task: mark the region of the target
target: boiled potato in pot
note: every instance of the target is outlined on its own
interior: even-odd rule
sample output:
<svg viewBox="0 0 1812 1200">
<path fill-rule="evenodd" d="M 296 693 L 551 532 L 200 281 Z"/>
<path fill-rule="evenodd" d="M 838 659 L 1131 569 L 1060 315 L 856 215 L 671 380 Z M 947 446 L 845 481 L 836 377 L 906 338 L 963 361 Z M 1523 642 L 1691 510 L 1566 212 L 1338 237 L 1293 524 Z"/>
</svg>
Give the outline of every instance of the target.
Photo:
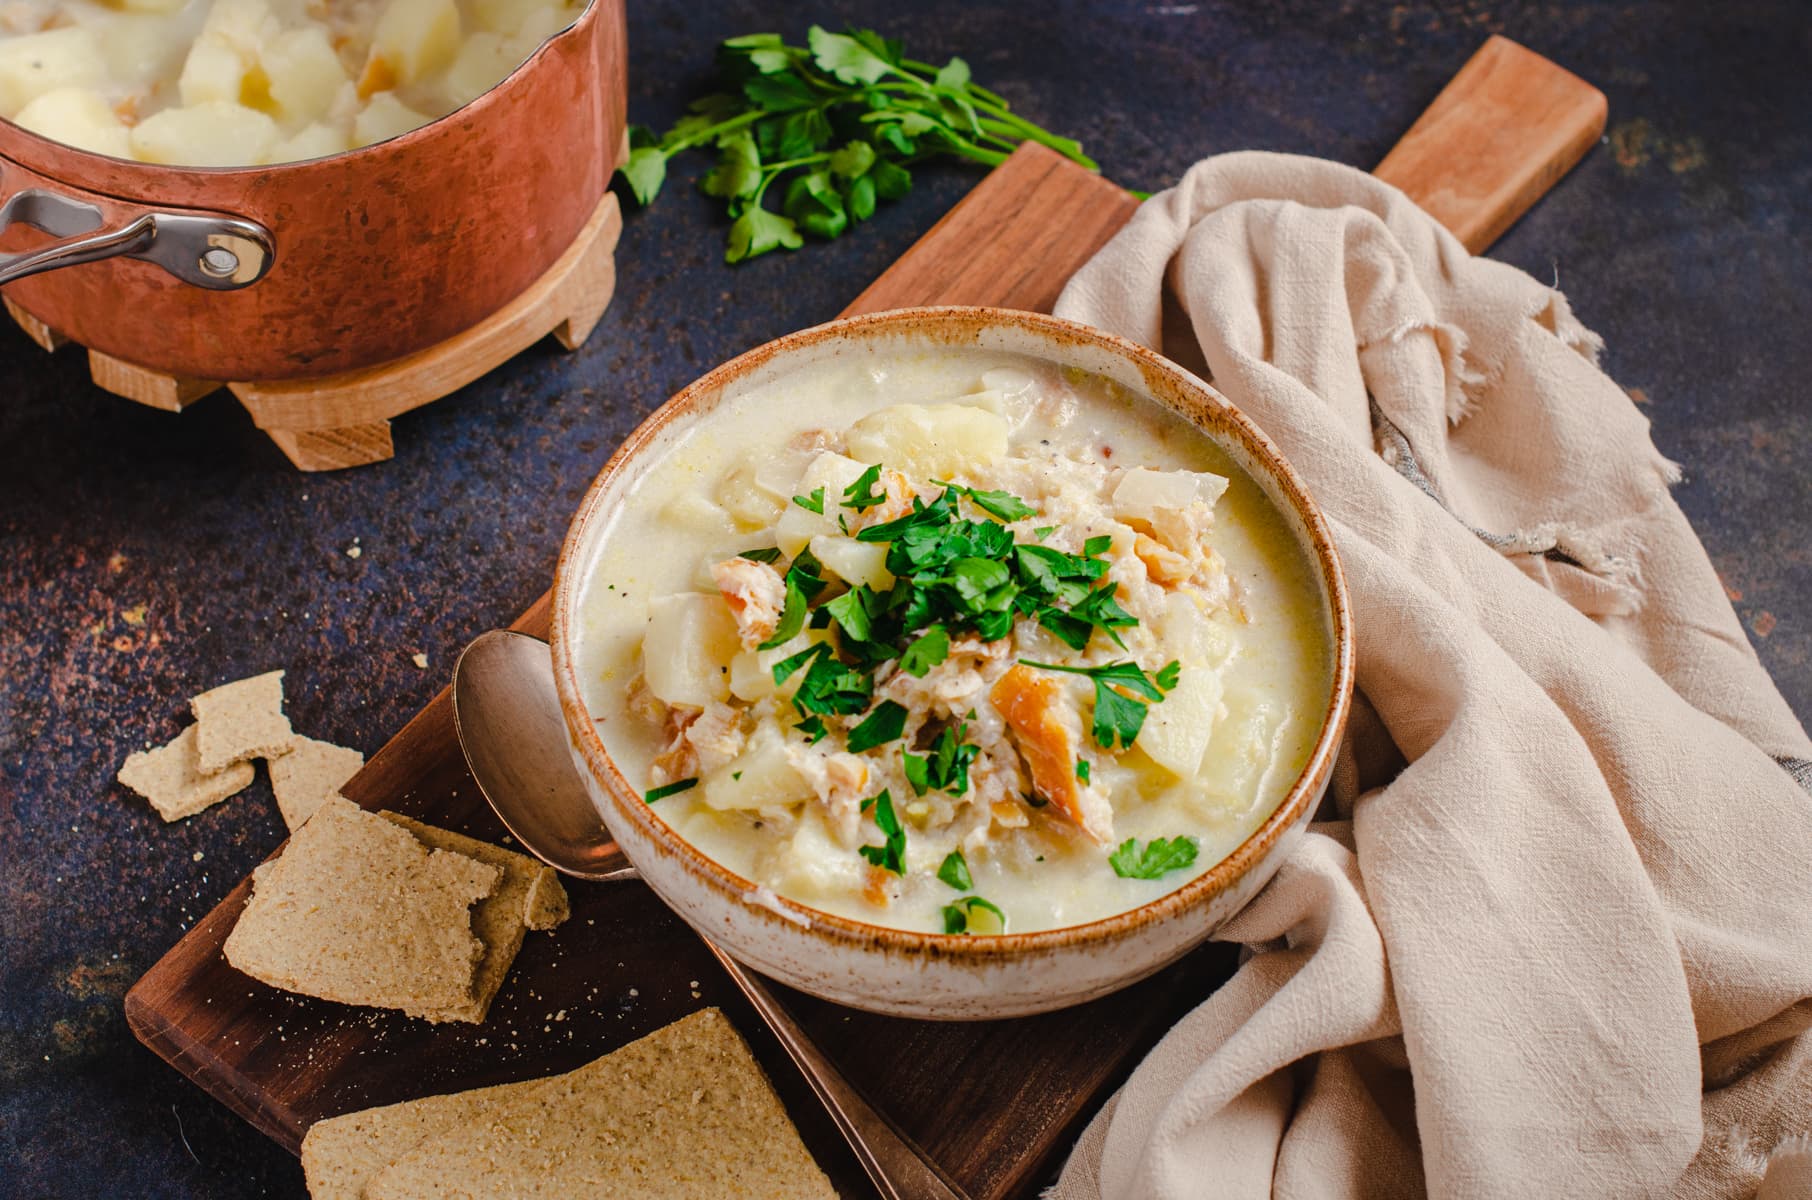
<svg viewBox="0 0 1812 1200">
<path fill-rule="evenodd" d="M 585 0 L 107 0 L 17 0 L 0 19 L 0 116 L 78 149 L 172 166 L 229 167 L 300 161 L 335 154 L 402 135 L 471 102 L 506 78 L 551 36 L 575 22 Z"/>
</svg>

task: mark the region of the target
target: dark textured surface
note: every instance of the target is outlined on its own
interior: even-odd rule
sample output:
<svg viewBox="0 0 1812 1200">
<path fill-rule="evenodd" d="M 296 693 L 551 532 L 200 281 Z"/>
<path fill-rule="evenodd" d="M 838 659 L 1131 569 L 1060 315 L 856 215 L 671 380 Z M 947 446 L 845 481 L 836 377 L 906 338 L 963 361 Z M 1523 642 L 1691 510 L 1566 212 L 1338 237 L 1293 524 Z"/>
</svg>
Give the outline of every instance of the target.
<svg viewBox="0 0 1812 1200">
<path fill-rule="evenodd" d="M 837 311 L 975 181 L 956 169 L 921 172 L 920 188 L 848 239 L 729 270 L 718 261 L 722 229 L 709 204 L 679 185 L 624 230 L 617 298 L 587 345 L 569 356 L 542 345 L 456 396 L 397 422 L 394 461 L 331 476 L 298 475 L 224 394 L 173 417 L 95 391 L 77 353 L 46 357 L 9 326 L 0 329 L 0 1196 L 301 1196 L 296 1163 L 133 1042 L 119 1007 L 123 990 L 282 836 L 265 784 L 191 822 L 167 827 L 111 782 L 126 752 L 174 733 L 191 692 L 273 666 L 287 666 L 291 717 L 300 731 L 372 751 L 445 682 L 453 653 L 476 632 L 508 621 L 546 586 L 569 509 L 613 445 L 655 404 L 713 362 Z M 1606 366 L 1645 403 L 1660 448 L 1688 469 L 1677 496 L 1697 524 L 1756 644 L 1796 712 L 1812 711 L 1812 413 L 1801 399 L 1812 372 L 1812 41 L 1803 4 L 1327 4 L 1262 5 L 836 5 L 835 18 L 880 24 L 924 58 L 965 53 L 979 77 L 1046 125 L 1079 136 L 1116 180 L 1157 189 L 1211 151 L 1260 146 L 1373 165 L 1489 32 L 1505 32 L 1599 84 L 1611 98 L 1610 138 L 1497 246 L 1496 255 L 1561 284 L 1584 320 L 1607 338 Z M 661 124 L 702 82 L 716 38 L 759 28 L 803 26 L 780 5 L 722 4 L 632 10 L 632 117 Z"/>
</svg>

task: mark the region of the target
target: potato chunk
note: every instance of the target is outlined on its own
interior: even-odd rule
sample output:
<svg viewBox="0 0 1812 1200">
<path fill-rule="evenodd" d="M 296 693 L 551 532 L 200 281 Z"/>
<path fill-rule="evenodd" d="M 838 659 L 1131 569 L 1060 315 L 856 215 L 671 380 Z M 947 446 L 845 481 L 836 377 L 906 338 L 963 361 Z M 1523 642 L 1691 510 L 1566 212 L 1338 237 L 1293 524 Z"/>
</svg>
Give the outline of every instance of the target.
<svg viewBox="0 0 1812 1200">
<path fill-rule="evenodd" d="M 469 7 L 476 25 L 481 29 L 507 36 L 515 35 L 532 21 L 546 22 L 548 12 L 559 15 L 569 24 L 574 14 L 563 5 L 545 0 L 472 0 Z"/>
<path fill-rule="evenodd" d="M 324 29 L 318 25 L 283 32 L 264 46 L 260 58 L 271 103 L 276 115 L 286 121 L 312 121 L 327 113 L 348 77 Z"/>
<path fill-rule="evenodd" d="M 354 119 L 353 140 L 358 146 L 365 146 L 400 136 L 430 122 L 432 118 L 407 106 L 387 91 L 372 97 Z"/>
<path fill-rule="evenodd" d="M 1113 496 L 1114 511 L 1122 520 L 1135 519 L 1149 521 L 1154 513 L 1161 510 L 1184 511 L 1197 502 L 1212 507 L 1228 486 L 1227 478 L 1219 475 L 1178 470 L 1162 471 L 1141 467 L 1127 471 L 1115 489 Z"/>
<path fill-rule="evenodd" d="M 1152 705 L 1135 742 L 1147 755 L 1179 778 L 1191 778 L 1199 772 L 1218 717 L 1222 688 L 1219 673 L 1206 668 L 1191 667 L 1182 669 L 1176 686 L 1159 702 Z"/>
<path fill-rule="evenodd" d="M 983 408 L 960 404 L 897 404 L 862 418 L 851 427 L 847 439 L 851 454 L 867 462 L 878 462 L 920 477 L 946 478 L 966 468 L 991 464 L 1006 455 L 1008 424 L 998 415 Z"/>
<path fill-rule="evenodd" d="M 133 154 L 144 161 L 163 164 L 202 167 L 226 167 L 264 163 L 278 142 L 278 127 L 269 116 L 238 104 L 224 101 L 211 101 L 193 106 L 169 109 L 153 114 L 130 130 L 129 141 Z"/>
<path fill-rule="evenodd" d="M 811 783 L 789 762 L 783 737 L 771 721 L 758 726 L 743 752 L 704 780 L 701 788 L 704 800 L 711 807 L 719 810 L 782 807 L 810 799 L 815 795 Z"/>
<path fill-rule="evenodd" d="M 838 534 L 836 516 L 843 493 L 867 468 L 867 464 L 827 450 L 814 458 L 800 477 L 795 494 L 809 498 L 821 487 L 823 512 L 817 513 L 789 500 L 775 528 L 777 545 L 789 557 L 795 557 L 814 536 Z"/>
<path fill-rule="evenodd" d="M 811 552 L 829 571 L 850 585 L 864 584 L 876 591 L 884 591 L 893 586 L 895 578 L 884 566 L 888 548 L 885 544 L 862 542 L 852 537 L 820 535 L 812 538 L 809 544 Z"/>
<path fill-rule="evenodd" d="M 238 49 L 221 38 L 205 35 L 196 40 L 185 60 L 178 84 L 180 98 L 186 107 L 216 101 L 238 104 L 247 91 L 248 76 L 255 67 Z M 255 93 L 263 92 L 260 83 L 253 83 L 251 90 Z"/>
<path fill-rule="evenodd" d="M 131 157 L 127 130 L 105 98 L 95 91 L 85 88 L 59 88 L 35 98 L 13 118 L 23 128 L 79 149 L 120 158 Z"/>
<path fill-rule="evenodd" d="M 649 621 L 643 644 L 643 671 L 649 691 L 664 703 L 702 708 L 709 702 L 725 700 L 730 693 L 727 666 L 741 648 L 735 622 L 720 595 L 702 593 L 681 593 L 653 599 L 649 607 Z"/>
<path fill-rule="evenodd" d="M 343 128 L 315 121 L 279 144 L 273 149 L 266 161 L 272 164 L 303 161 L 346 152 L 352 148 L 351 138 Z"/>
<path fill-rule="evenodd" d="M 0 116 L 11 118 L 33 100 L 56 89 L 79 87 L 98 87 L 104 83 L 104 65 L 94 35 L 85 27 L 73 26 L 12 38 L 0 39 Z"/>
<path fill-rule="evenodd" d="M 522 57 L 504 35 L 496 32 L 478 32 L 467 36 L 440 84 L 449 99 L 457 106 L 463 106 L 478 98 L 511 74 L 522 61 Z"/>
<path fill-rule="evenodd" d="M 367 91 L 384 91 L 390 87 L 411 85 L 448 67 L 459 53 L 462 33 L 459 11 L 453 0 L 390 0 L 374 27 L 365 76 L 375 83 L 388 79 L 387 86 L 360 87 Z"/>
</svg>

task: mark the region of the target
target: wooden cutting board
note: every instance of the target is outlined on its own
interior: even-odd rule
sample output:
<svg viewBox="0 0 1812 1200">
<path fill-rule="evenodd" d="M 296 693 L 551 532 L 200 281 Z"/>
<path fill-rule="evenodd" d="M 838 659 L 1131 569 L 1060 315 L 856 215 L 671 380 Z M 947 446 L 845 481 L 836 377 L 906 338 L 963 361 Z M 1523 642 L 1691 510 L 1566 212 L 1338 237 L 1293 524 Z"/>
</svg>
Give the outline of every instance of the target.
<svg viewBox="0 0 1812 1200">
<path fill-rule="evenodd" d="M 131 1028 L 146 1045 L 218 1099 L 294 1152 L 310 1123 L 327 1116 L 439 1092 L 536 1077 L 572 1068 L 707 1004 L 723 1007 L 754 1047 L 815 1155 L 846 1196 L 874 1195 L 855 1162 L 783 1054 L 689 930 L 643 886 L 570 884 L 574 917 L 554 934 L 531 934 L 484 1026 L 441 1025 L 289 995 L 250 980 L 226 964 L 220 948 L 250 892 L 244 880 L 140 980 L 124 1001 Z M 1230 947 L 1210 945 L 1134 988 L 1068 1011 L 1012 1021 L 959 1024 L 909 1021 L 860 1013 L 780 988 L 781 996 L 831 1058 L 978 1200 L 1030 1195 L 1089 1114 L 1171 1024 L 1230 974 L 1234 963 Z M 1604 124 L 1604 99 L 1595 89 L 1514 43 L 1493 37 L 1378 169 L 1481 250 L 1589 149 Z M 1128 192 L 1030 144 L 992 173 L 846 310 L 847 314 L 938 302 L 1049 310 L 1066 279 L 1129 219 L 1138 205 Z M 449 695 L 445 690 L 374 756 L 343 791 L 366 808 L 388 808 L 485 839 L 502 841 L 504 832 L 482 803 L 456 744 Z M 545 595 L 512 627 L 545 637 L 550 603 Z"/>
</svg>

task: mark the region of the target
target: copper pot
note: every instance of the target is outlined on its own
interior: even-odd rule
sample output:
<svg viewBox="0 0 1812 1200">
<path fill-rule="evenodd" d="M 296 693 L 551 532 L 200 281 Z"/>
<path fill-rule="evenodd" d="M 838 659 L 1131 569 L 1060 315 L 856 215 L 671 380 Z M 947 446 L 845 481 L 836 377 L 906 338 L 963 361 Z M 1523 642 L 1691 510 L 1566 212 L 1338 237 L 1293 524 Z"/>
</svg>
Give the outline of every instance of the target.
<svg viewBox="0 0 1812 1200">
<path fill-rule="evenodd" d="M 571 243 L 603 196 L 623 137 L 626 103 L 626 33 L 623 0 L 594 0 L 581 16 L 490 92 L 447 116 L 392 140 L 322 159 L 276 166 L 223 169 L 177 168 L 120 160 L 67 147 L 0 120 L 0 251 L 0 275 L 29 274 L 5 285 L 6 296 L 61 335 L 125 361 L 182 378 L 252 381 L 316 377 L 384 362 L 444 341 L 495 312 L 542 275 Z"/>
</svg>

